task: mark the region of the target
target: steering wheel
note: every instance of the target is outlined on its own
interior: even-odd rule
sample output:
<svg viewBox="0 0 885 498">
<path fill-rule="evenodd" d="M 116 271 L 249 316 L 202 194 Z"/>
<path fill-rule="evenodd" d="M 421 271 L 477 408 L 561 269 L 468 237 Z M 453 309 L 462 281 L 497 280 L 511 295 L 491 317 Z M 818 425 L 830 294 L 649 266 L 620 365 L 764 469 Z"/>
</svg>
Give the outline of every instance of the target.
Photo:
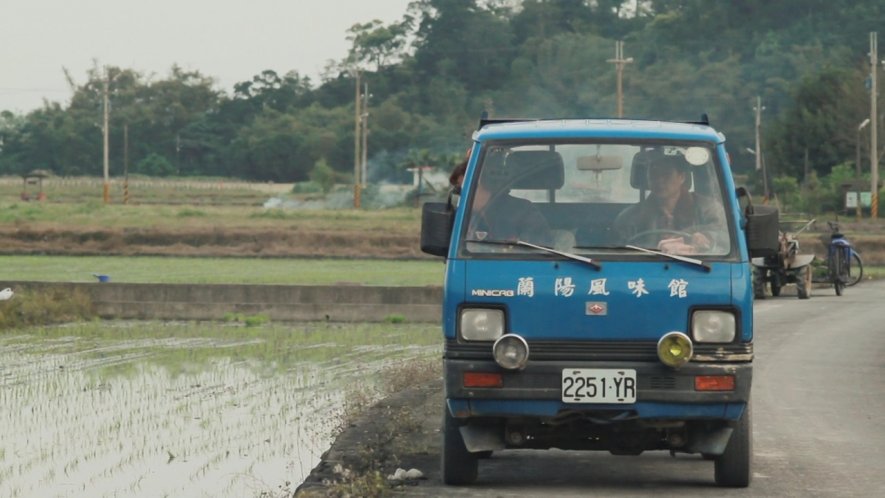
<svg viewBox="0 0 885 498">
<path fill-rule="evenodd" d="M 668 229 L 653 229 L 639 232 L 628 238 L 627 244 L 632 244 L 636 241 L 650 235 L 671 235 L 678 236 L 690 241 L 692 238 L 692 234 L 683 231 Z"/>
</svg>

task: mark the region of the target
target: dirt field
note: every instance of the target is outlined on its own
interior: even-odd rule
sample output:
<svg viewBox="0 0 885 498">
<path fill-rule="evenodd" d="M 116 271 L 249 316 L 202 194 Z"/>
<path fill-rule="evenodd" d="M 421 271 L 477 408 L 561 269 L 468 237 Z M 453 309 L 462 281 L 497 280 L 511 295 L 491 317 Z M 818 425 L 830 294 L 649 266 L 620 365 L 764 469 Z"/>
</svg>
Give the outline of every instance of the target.
<svg viewBox="0 0 885 498">
<path fill-rule="evenodd" d="M 263 221 L 252 226 L 227 223 L 214 225 L 193 223 L 185 225 L 172 219 L 169 224 L 149 227 L 105 227 L 89 225 L 67 225 L 40 221 L 27 223 L 0 223 L 0 254 L 113 255 L 125 255 L 289 257 L 326 257 L 388 259 L 431 258 L 420 251 L 420 227 L 416 221 L 393 218 L 379 218 L 360 226 L 358 221 L 336 219 L 330 216 L 325 219 L 301 220 L 285 218 L 274 224 Z M 866 265 L 885 265 L 885 225 L 863 224 L 845 225 L 846 234 L 859 250 Z M 825 232 L 805 232 L 799 237 L 801 253 L 813 253 L 825 260 L 826 250 L 824 244 Z"/>
<path fill-rule="evenodd" d="M 294 194 L 291 185 L 256 184 L 219 179 L 189 180 L 132 179 L 131 184 L 132 203 L 123 206 L 121 184 L 116 181 L 110 205 L 100 201 L 100 178 L 48 179 L 42 187 L 47 197 L 43 202 L 20 201 L 22 186 L 19 178 L 0 178 L 0 254 L 113 255 L 129 255 L 370 258 L 389 259 L 430 258 L 420 252 L 420 210 L 411 206 L 386 209 L 359 209 L 306 208 L 306 200 L 321 194 Z M 874 222 L 838 216 L 842 229 L 860 251 L 867 266 L 885 265 L 885 219 Z M 836 219 L 835 215 L 823 216 L 799 237 L 803 253 L 811 252 L 823 259 L 826 254 L 827 220 Z M 300 200 L 302 208 L 266 207 Z M 782 214 L 782 220 L 809 218 L 805 215 Z M 36 187 L 29 186 L 31 195 Z"/>
<path fill-rule="evenodd" d="M 212 227 L 178 228 L 174 227 L 128 228 L 73 227 L 69 228 L 33 226 L 0 226 L 0 254 L 111 255 L 156 255 L 177 256 L 322 257 L 369 258 L 387 259 L 424 258 L 419 248 L 419 234 L 413 230 L 404 230 L 394 225 L 382 230 L 361 230 L 330 226 L 325 229 L 302 229 L 296 226 L 288 228 Z"/>
</svg>

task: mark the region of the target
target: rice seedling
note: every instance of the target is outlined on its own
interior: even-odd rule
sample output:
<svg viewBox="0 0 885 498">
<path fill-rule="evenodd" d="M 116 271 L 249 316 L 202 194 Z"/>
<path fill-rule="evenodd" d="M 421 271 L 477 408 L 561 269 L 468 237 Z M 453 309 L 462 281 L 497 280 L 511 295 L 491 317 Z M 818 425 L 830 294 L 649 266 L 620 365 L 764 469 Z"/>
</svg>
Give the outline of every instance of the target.
<svg viewBox="0 0 885 498">
<path fill-rule="evenodd" d="M 0 496 L 21 497 L 86 493 L 90 496 L 183 496 L 209 494 L 217 496 L 274 496 L 302 481 L 332 441 L 339 410 L 354 398 L 368 403 L 384 395 L 384 370 L 395 363 L 439 356 L 435 325 L 259 324 L 246 330 L 244 323 L 81 322 L 73 324 L 25 328 L 0 334 L 0 430 L 4 444 L 0 454 Z"/>
</svg>

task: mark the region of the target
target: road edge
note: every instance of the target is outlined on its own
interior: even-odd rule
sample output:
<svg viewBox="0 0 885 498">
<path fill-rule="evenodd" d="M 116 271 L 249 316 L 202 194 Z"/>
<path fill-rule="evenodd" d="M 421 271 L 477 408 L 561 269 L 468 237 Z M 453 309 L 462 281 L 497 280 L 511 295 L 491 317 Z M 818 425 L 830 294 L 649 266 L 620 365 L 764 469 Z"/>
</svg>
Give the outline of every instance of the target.
<svg viewBox="0 0 885 498">
<path fill-rule="evenodd" d="M 293 496 L 302 497 L 335 495 L 336 489 L 350 486 L 354 481 L 377 472 L 385 480 L 399 468 L 407 470 L 418 469 L 423 475 L 420 479 L 387 480 L 388 486 L 415 485 L 437 473 L 443 389 L 441 378 L 398 392 L 381 400 L 370 407 L 336 437 L 331 446 L 321 457 L 320 461 L 296 489 Z"/>
</svg>

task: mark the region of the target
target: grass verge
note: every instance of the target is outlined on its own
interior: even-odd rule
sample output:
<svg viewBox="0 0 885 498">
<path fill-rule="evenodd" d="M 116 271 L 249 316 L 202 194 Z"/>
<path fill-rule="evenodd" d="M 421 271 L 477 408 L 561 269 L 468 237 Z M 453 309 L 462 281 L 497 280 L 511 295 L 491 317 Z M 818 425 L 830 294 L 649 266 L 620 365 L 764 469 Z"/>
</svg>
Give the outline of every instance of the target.
<svg viewBox="0 0 885 498">
<path fill-rule="evenodd" d="M 344 259 L 220 258 L 94 256 L 0 256 L 0 267 L 4 268 L 4 281 L 21 281 L 91 282 L 96 280 L 95 274 L 109 275 L 112 282 L 132 283 L 245 284 L 316 285 L 354 284 L 388 286 L 422 286 L 442 284 L 445 266 L 441 261 L 348 260 Z"/>
<path fill-rule="evenodd" d="M 82 291 L 76 291 L 70 292 L 58 290 L 39 292 L 25 292 L 17 293 L 10 301 L 0 302 L 0 330 L 11 329 L 68 322 L 75 322 L 94 319 L 96 315 L 90 297 Z"/>
</svg>

